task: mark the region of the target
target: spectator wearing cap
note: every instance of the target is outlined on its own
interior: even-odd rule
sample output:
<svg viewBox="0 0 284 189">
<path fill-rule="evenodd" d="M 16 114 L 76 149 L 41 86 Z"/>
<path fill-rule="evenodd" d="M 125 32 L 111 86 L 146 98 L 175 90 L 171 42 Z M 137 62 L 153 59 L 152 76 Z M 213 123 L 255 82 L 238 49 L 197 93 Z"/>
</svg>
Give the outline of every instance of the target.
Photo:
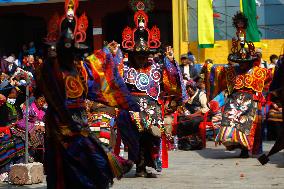
<svg viewBox="0 0 284 189">
<path fill-rule="evenodd" d="M 10 56 L 5 59 L 4 60 L 3 65 L 3 69 L 6 74 L 11 75 L 14 73 L 17 67 L 16 63 L 15 65 L 15 60 L 16 60 L 14 56 L 10 55 L 12 56 Z"/>
<path fill-rule="evenodd" d="M 191 79 L 196 79 L 194 78 L 198 77 L 198 73 L 194 65 L 195 57 L 190 53 L 186 54 L 181 55 L 181 66 L 180 66 L 182 74 L 187 76 L 187 77 Z"/>
<path fill-rule="evenodd" d="M 267 61 L 263 60 L 262 55 L 262 50 L 263 49 L 259 48 L 256 50 L 256 54 L 257 56 L 260 60 L 260 67 L 263 68 L 267 68 L 268 70 L 268 65 Z"/>
</svg>

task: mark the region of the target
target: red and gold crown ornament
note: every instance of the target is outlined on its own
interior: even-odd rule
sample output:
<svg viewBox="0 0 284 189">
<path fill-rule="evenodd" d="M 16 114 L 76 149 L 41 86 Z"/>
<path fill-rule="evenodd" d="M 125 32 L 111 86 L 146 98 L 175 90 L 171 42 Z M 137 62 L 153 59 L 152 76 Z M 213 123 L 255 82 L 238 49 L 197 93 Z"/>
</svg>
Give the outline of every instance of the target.
<svg viewBox="0 0 284 189">
<path fill-rule="evenodd" d="M 81 43 L 85 41 L 86 39 L 86 31 L 88 27 L 88 19 L 85 13 L 84 13 L 79 17 L 77 17 L 76 12 L 78 8 L 79 4 L 79 0 L 65 0 L 65 13 L 63 16 L 59 16 L 56 12 L 49 21 L 48 28 L 48 32 L 47 36 L 45 40 L 47 44 L 56 44 L 58 41 L 60 37 L 61 32 L 61 28 L 63 21 L 71 22 L 75 22 L 75 27 L 73 33 L 75 43 Z"/>
<path fill-rule="evenodd" d="M 230 61 L 238 63 L 248 62 L 252 62 L 256 60 L 257 58 L 255 52 L 255 47 L 252 41 L 246 41 L 246 30 L 248 26 L 248 20 L 246 16 L 241 12 L 237 12 L 237 13 L 233 18 L 233 25 L 236 29 L 236 34 L 237 38 L 233 38 L 232 40 L 232 44 L 231 53 L 228 58 Z M 247 47 L 244 46 L 248 45 L 247 46 Z"/>
<path fill-rule="evenodd" d="M 132 0 L 128 2 L 135 13 L 134 16 L 135 29 L 128 26 L 123 30 L 122 35 L 122 47 L 127 50 L 136 51 L 149 51 L 154 50 L 160 47 L 161 46 L 160 37 L 160 31 L 158 27 L 157 26 L 153 26 L 153 28 L 149 29 L 148 26 L 149 18 L 147 14 L 147 12 L 151 11 L 153 8 L 153 2 L 149 0 Z M 144 32 L 144 36 L 138 36 L 140 31 L 140 33 Z"/>
</svg>

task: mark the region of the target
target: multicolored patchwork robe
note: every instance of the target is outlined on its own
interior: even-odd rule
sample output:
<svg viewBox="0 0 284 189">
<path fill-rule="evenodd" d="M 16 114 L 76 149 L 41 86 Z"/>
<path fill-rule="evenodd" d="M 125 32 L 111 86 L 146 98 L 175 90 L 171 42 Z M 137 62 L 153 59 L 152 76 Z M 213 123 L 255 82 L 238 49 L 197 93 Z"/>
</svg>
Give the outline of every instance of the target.
<svg viewBox="0 0 284 189">
<path fill-rule="evenodd" d="M 94 101 L 99 101 L 111 106 L 116 106 L 136 111 L 138 106 L 129 93 L 123 81 L 114 65 L 112 54 L 106 53 L 102 51 L 96 51 L 95 54 L 89 57 L 86 62 L 76 62 L 72 70 L 67 70 L 61 68 L 57 58 L 52 57 L 46 62 L 42 66 L 37 72 L 37 83 L 44 95 L 48 104 L 48 109 L 46 113 L 46 131 L 47 135 L 46 148 L 46 160 L 47 184 L 48 188 L 61 189 L 67 188 L 72 189 L 84 188 L 86 189 L 103 188 L 108 188 L 114 177 L 120 178 L 123 173 L 122 160 L 113 155 L 109 150 L 104 147 L 95 135 L 91 133 L 89 128 L 85 101 L 87 98 Z"/>
<path fill-rule="evenodd" d="M 221 126 L 220 130 L 216 138 L 216 142 L 221 142 L 226 146 L 231 147 L 240 145 L 250 150 L 253 154 L 257 154 L 261 153 L 261 147 L 262 143 L 261 134 L 261 108 L 265 100 L 262 95 L 262 91 L 271 83 L 271 74 L 270 70 L 256 66 L 253 66 L 250 70 L 243 74 L 238 66 L 213 66 L 211 68 L 211 72 L 205 72 L 206 75 L 210 75 L 211 90 L 209 86 L 205 87 L 210 90 L 210 94 L 218 94 L 220 91 L 227 90 L 228 95 L 224 106 L 224 110 L 222 115 Z M 220 80 L 215 89 L 211 82 Z M 206 68 L 206 64 L 204 70 L 210 71 Z M 216 78 L 227 78 L 222 80 Z"/>
<path fill-rule="evenodd" d="M 163 109 L 163 95 L 173 95 L 180 101 L 187 99 L 187 94 L 183 84 L 180 70 L 177 62 L 172 62 L 165 57 L 162 65 L 153 61 L 151 65 L 138 69 L 131 67 L 131 62 L 127 62 L 124 67 L 124 80 L 127 84 L 129 89 L 136 100 L 140 107 L 140 111 L 120 111 L 117 120 L 118 131 L 124 143 L 128 146 L 129 158 L 137 163 L 138 170 L 143 169 L 147 166 L 155 168 L 158 171 L 168 167 L 168 162 L 166 142 L 163 121 L 164 110 Z"/>
</svg>

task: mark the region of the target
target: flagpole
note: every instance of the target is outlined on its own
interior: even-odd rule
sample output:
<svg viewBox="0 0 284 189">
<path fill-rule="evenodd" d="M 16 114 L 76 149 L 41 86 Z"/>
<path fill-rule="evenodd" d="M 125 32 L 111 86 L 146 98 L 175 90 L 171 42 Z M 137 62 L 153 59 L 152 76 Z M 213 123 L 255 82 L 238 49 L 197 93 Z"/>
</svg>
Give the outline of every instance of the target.
<svg viewBox="0 0 284 189">
<path fill-rule="evenodd" d="M 29 121 L 28 123 L 29 117 L 29 87 L 30 81 L 29 74 L 27 78 L 26 93 L 26 109 L 25 126 L 25 163 L 28 164 L 29 154 L 28 148 L 29 146 L 29 140 L 28 136 L 29 132 L 28 133 L 29 127 Z"/>
</svg>

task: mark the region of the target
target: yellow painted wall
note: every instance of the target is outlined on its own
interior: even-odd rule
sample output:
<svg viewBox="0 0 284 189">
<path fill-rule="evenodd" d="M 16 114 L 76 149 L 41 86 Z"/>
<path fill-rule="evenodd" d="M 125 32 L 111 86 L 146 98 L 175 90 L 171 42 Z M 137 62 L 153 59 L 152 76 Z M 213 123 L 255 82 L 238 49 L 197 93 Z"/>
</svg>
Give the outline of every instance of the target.
<svg viewBox="0 0 284 189">
<path fill-rule="evenodd" d="M 226 64 L 228 55 L 230 53 L 231 49 L 231 44 L 232 46 L 231 40 L 225 40 L 223 41 L 216 41 L 215 43 L 215 47 L 213 48 L 203 49 L 199 49 L 197 43 L 198 42 L 190 42 L 187 48 L 187 50 L 192 52 L 195 56 L 197 58 L 197 62 L 202 64 L 205 60 L 209 58 L 213 60 L 215 64 Z M 271 54 L 275 54 L 277 55 L 284 54 L 284 39 L 274 39 L 270 40 L 266 39 L 262 39 L 264 40 L 261 40 L 261 44 L 256 44 L 256 48 L 261 47 L 263 51 L 263 59 L 269 62 L 269 58 Z M 186 50 L 181 50 L 184 51 Z"/>
</svg>

